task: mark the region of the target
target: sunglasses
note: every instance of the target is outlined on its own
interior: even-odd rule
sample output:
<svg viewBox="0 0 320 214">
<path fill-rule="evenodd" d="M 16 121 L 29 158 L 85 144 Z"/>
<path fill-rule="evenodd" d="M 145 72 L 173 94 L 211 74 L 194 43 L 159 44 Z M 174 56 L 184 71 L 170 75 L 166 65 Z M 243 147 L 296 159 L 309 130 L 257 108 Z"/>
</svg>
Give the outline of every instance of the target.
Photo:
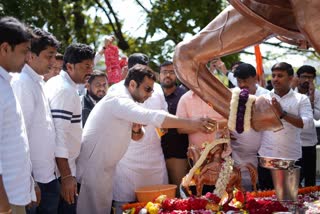
<svg viewBox="0 0 320 214">
<path fill-rule="evenodd" d="M 145 92 L 150 93 L 151 93 L 155 90 L 154 89 L 148 86 L 146 87 L 144 87 Z"/>
</svg>

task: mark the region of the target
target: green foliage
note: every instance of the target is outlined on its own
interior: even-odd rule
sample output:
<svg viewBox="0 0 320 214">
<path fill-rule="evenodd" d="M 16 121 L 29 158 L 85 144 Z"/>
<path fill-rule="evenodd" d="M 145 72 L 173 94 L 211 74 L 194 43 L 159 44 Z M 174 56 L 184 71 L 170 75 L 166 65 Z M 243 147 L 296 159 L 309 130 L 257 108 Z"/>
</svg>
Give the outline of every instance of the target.
<svg viewBox="0 0 320 214">
<path fill-rule="evenodd" d="M 147 36 L 138 40 L 136 49 L 139 49 L 153 57 L 155 63 L 159 63 L 171 59 L 176 45 L 187 37 L 189 37 L 199 32 L 203 28 L 226 7 L 226 2 L 222 0 L 218 1 L 214 0 L 188 1 L 182 0 L 165 0 L 161 1 L 154 1 L 151 9 L 147 16 L 146 22 L 147 24 Z M 238 61 L 240 55 L 236 54 L 224 58 L 227 65 L 234 61 Z M 161 38 L 150 42 L 145 38 L 151 38 L 155 36 L 159 37 L 161 34 Z"/>
<path fill-rule="evenodd" d="M 60 52 L 64 51 L 65 47 L 74 42 L 79 42 L 93 45 L 97 48 L 97 42 L 100 35 L 110 34 L 111 30 L 110 27 L 102 21 L 97 15 L 91 18 L 88 14 L 84 13 L 95 5 L 94 0 L 0 0 L 0 16 L 14 16 L 26 23 L 30 25 L 45 29 L 54 34 L 62 44 Z"/>
<path fill-rule="evenodd" d="M 205 0 L 197 1 L 175 0 L 152 1 L 150 10 L 147 14 L 146 21 L 147 29 L 144 37 L 133 38 L 126 35 L 121 32 L 121 20 L 114 20 L 113 11 L 108 4 L 112 5 L 113 1 L 103 0 L 4 0 L 0 0 L 0 16 L 10 15 L 16 17 L 30 25 L 43 28 L 54 34 L 62 44 L 60 52 L 63 52 L 66 46 L 74 42 L 79 42 L 89 44 L 95 47 L 97 51 L 104 36 L 112 33 L 117 37 L 119 47 L 126 47 L 121 45 L 127 43 L 130 48 L 124 51 L 128 55 L 134 52 L 142 52 L 150 56 L 152 62 L 152 67 L 157 71 L 157 65 L 165 60 L 171 60 L 173 55 L 175 46 L 187 36 L 191 36 L 197 33 L 209 23 L 226 5 L 225 0 Z M 238 55 L 234 55 L 223 58 L 228 66 L 230 61 L 238 60 Z M 112 24 L 105 17 L 107 16 L 111 17 Z M 120 29 L 114 29 L 119 27 L 120 25 Z"/>
</svg>

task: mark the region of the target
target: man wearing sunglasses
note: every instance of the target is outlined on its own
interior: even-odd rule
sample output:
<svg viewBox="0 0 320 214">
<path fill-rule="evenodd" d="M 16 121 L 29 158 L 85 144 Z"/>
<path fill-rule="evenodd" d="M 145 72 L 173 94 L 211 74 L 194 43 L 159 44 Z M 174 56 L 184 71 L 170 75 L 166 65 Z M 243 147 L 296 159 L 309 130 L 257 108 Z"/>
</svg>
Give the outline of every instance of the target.
<svg viewBox="0 0 320 214">
<path fill-rule="evenodd" d="M 162 184 L 168 184 L 168 177 L 164 157 L 161 146 L 160 138 L 156 131 L 156 127 L 151 124 L 143 127 L 144 134 L 132 135 L 132 138 L 128 146 L 128 149 L 125 154 L 117 164 L 115 172 L 113 187 L 113 206 L 115 209 L 116 214 L 122 214 L 122 205 L 136 200 L 135 190 L 140 187 L 149 185 Z M 153 93 L 144 103 L 140 104 L 147 109 L 162 110 L 167 111 L 167 105 L 162 88 L 159 84 L 155 82 L 152 89 L 150 86 L 144 89 L 147 93 Z M 148 65 L 149 61 L 148 57 L 142 53 L 134 53 L 128 57 L 128 68 L 130 68 L 137 64 Z M 132 130 L 139 132 L 141 125 L 136 124 Z M 124 81 L 113 85 L 112 87 L 121 84 L 121 87 L 125 87 Z"/>
<path fill-rule="evenodd" d="M 301 167 L 300 184 L 303 179 L 305 186 L 314 186 L 316 183 L 316 144 L 318 143 L 316 129 L 314 123 L 313 126 L 307 129 L 302 129 L 300 139 L 301 137 L 302 153 L 302 158 L 298 163 Z M 312 66 L 304 65 L 297 70 L 298 84 L 295 90 L 300 93 L 307 95 L 310 101 L 313 112 L 313 117 L 316 121 L 320 119 L 320 92 L 316 89 L 314 84 L 314 80 L 316 76 L 316 69 Z"/>
<path fill-rule="evenodd" d="M 198 131 L 204 131 L 213 129 L 212 120 L 204 118 L 193 120 L 179 118 L 162 110 L 150 110 L 140 106 L 137 102 L 142 103 L 150 97 L 156 77 L 154 72 L 148 66 L 142 65 L 134 65 L 129 71 L 124 83 L 125 87 L 107 94 L 95 107 L 91 113 L 85 125 L 82 140 L 82 146 L 77 165 L 77 177 L 81 184 L 77 213 L 80 214 L 94 213 L 98 214 L 103 213 L 110 213 L 112 201 L 112 191 L 114 172 L 119 161 L 123 156 L 127 150 L 129 142 L 134 135 L 144 135 L 141 129 L 133 131 L 132 123 L 142 124 L 146 125 L 151 124 L 156 127 L 167 128 L 184 128 L 188 127 Z"/>
</svg>

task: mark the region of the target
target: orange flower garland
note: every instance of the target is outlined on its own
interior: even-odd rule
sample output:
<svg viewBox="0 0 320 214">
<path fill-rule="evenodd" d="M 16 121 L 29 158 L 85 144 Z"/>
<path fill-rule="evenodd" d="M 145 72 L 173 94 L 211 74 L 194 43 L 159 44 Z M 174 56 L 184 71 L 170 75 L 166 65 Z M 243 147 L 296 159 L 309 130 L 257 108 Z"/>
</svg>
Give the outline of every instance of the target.
<svg viewBox="0 0 320 214">
<path fill-rule="evenodd" d="M 268 191 L 263 191 L 251 192 L 250 194 L 251 196 L 256 198 L 265 197 L 270 197 L 276 194 L 275 191 L 276 190 L 266 190 Z M 311 187 L 307 187 L 299 188 L 298 193 L 299 194 L 307 194 L 313 192 L 320 191 L 320 186 L 309 186 Z"/>
</svg>

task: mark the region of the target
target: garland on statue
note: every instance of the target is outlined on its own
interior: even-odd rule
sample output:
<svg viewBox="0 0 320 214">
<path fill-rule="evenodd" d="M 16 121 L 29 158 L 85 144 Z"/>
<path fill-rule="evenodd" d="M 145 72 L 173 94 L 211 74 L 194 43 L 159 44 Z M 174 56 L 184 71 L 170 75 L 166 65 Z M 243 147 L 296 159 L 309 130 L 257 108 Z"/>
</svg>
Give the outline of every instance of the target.
<svg viewBox="0 0 320 214">
<path fill-rule="evenodd" d="M 214 194 L 221 198 L 226 190 L 226 187 L 230 179 L 233 168 L 234 160 L 229 156 L 227 156 L 224 160 L 218 179 L 215 186 L 216 186 L 215 191 L 214 189 Z"/>
<path fill-rule="evenodd" d="M 204 142 L 205 146 L 206 145 L 204 150 L 201 154 L 200 158 L 198 160 L 190 170 L 188 174 L 183 178 L 182 183 L 183 186 L 189 186 L 193 177 L 193 176 L 200 167 L 202 164 L 206 159 L 209 153 L 216 145 L 226 143 L 230 143 L 230 139 L 222 138 L 221 139 L 217 139 L 212 142 L 213 143 L 208 143 Z"/>
</svg>

